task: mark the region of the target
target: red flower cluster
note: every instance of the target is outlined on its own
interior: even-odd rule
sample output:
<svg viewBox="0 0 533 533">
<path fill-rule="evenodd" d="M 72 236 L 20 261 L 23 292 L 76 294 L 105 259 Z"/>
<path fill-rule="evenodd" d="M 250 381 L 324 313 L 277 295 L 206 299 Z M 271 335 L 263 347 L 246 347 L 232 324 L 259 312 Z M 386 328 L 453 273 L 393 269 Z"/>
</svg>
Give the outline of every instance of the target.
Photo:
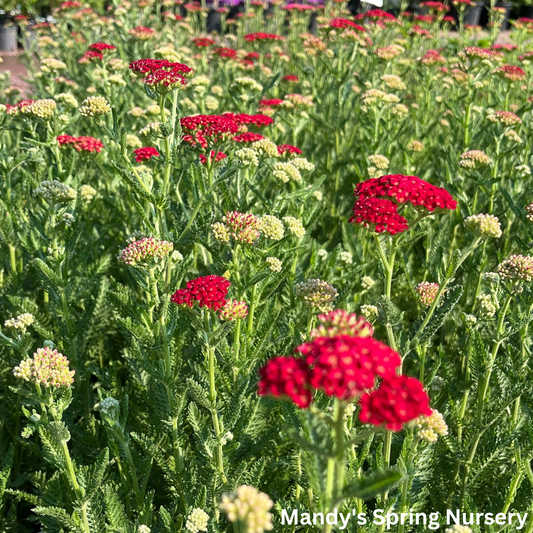
<svg viewBox="0 0 533 533">
<path fill-rule="evenodd" d="M 398 203 L 409 203 L 415 206 L 420 206 L 424 207 L 430 211 L 434 211 L 437 208 L 454 210 L 457 206 L 457 202 L 453 198 L 445 189 L 435 186 L 415 176 L 393 175 L 387 175 L 379 178 L 372 178 L 356 185 L 354 194 L 360 199 L 386 197 L 392 198 Z"/>
<path fill-rule="evenodd" d="M 128 67 L 136 74 L 143 77 L 144 83 L 153 87 L 157 87 L 164 90 L 175 88 L 186 84 L 187 78 L 194 72 L 191 68 L 184 64 L 175 62 L 171 62 L 167 60 L 145 59 L 141 59 L 133 62 Z"/>
<path fill-rule="evenodd" d="M 211 39 L 207 38 L 194 38 L 193 37 L 192 42 L 197 48 L 207 47 L 211 46 L 215 44 L 215 41 Z"/>
<path fill-rule="evenodd" d="M 406 219 L 398 213 L 398 204 L 409 203 L 414 206 L 424 208 L 431 212 L 438 208 L 443 209 L 453 209 L 457 208 L 457 203 L 446 190 L 435 186 L 415 176 L 387 175 L 379 178 L 373 178 L 358 184 L 355 189 L 354 194 L 357 198 L 353 210 L 353 216 L 348 220 L 369 228 L 372 223 L 375 232 L 379 233 L 387 231 L 392 235 L 406 231 L 409 227 Z"/>
<path fill-rule="evenodd" d="M 374 20 L 383 20 L 381 19 L 395 20 L 395 16 L 380 9 L 374 9 L 368 11 L 365 13 L 359 14 L 354 17 L 357 20 L 361 20 L 367 18 Z"/>
<path fill-rule="evenodd" d="M 433 16 L 429 15 L 416 15 L 413 19 L 414 21 L 419 22 L 424 22 L 431 23 L 435 20 Z"/>
<path fill-rule="evenodd" d="M 213 54 L 215 54 L 223 58 L 236 58 L 237 54 L 237 51 L 233 49 L 225 47 L 218 47 L 213 50 Z"/>
<path fill-rule="evenodd" d="M 277 40 L 281 41 L 285 39 L 280 36 L 273 34 L 259 32 L 248 34 L 244 36 L 245 41 L 249 42 L 262 41 L 272 41 Z"/>
<path fill-rule="evenodd" d="M 430 416 L 429 399 L 418 380 L 405 376 L 397 376 L 396 371 L 401 363 L 400 355 L 387 346 L 371 337 L 362 337 L 342 334 L 329 337 L 319 337 L 298 347 L 296 351 L 304 356 L 303 358 L 291 357 L 274 357 L 259 371 L 260 377 L 258 394 L 262 396 L 286 397 L 292 400 L 299 408 L 307 408 L 311 404 L 314 390 L 322 390 L 326 395 L 336 397 L 342 400 L 350 400 L 360 396 L 361 408 L 360 421 L 378 426 L 384 425 L 388 430 L 399 431 L 404 424 L 422 415 Z M 376 389 L 377 380 L 381 380 Z"/>
<path fill-rule="evenodd" d="M 214 311 L 221 309 L 226 305 L 226 298 L 228 290 L 231 284 L 229 281 L 222 277 L 214 275 L 207 275 L 209 276 L 200 277 L 190 281 L 187 284 L 187 288 L 177 290 L 171 298 L 172 302 L 178 305 L 186 305 L 189 307 L 193 307 L 194 302 L 197 301 L 200 307 L 206 307 Z"/>
<path fill-rule="evenodd" d="M 247 126 L 263 127 L 273 123 L 271 118 L 261 114 L 250 115 L 242 113 L 225 113 L 222 115 L 198 115 L 181 118 L 181 126 L 185 133 L 183 137 L 184 141 L 194 146 L 197 144 L 206 149 L 210 146 L 229 140 L 234 135 L 240 131 L 246 131 Z M 249 136 L 258 136 L 252 140 L 258 140 L 264 137 L 257 134 L 251 133 L 243 133 L 245 139 Z"/>
<path fill-rule="evenodd" d="M 264 99 L 259 102 L 260 107 L 261 106 L 275 107 L 283 104 L 285 100 L 279 99 Z"/>
<path fill-rule="evenodd" d="M 236 142 L 242 143 L 249 142 L 255 142 L 265 138 L 265 137 L 259 134 L 251 132 L 247 132 L 236 136 L 231 139 Z"/>
<path fill-rule="evenodd" d="M 100 153 L 104 145 L 102 141 L 98 139 L 91 137 L 83 136 L 79 137 L 75 137 L 68 135 L 59 135 L 56 139 L 60 146 L 70 145 L 78 151 L 95 152 Z"/>
<path fill-rule="evenodd" d="M 280 80 L 290 83 L 297 83 L 299 80 L 298 76 L 294 75 L 286 75 Z"/>
<path fill-rule="evenodd" d="M 488 59 L 499 56 L 503 55 L 502 53 L 496 50 L 492 50 L 476 47 L 466 47 L 464 50 L 466 55 L 472 58 L 484 59 Z"/>
<path fill-rule="evenodd" d="M 434 65 L 440 63 L 445 63 L 446 59 L 436 50 L 428 50 L 421 59 L 421 62 L 426 65 Z"/>
<path fill-rule="evenodd" d="M 144 160 L 149 160 L 153 157 L 157 157 L 160 155 L 156 148 L 152 147 L 142 147 L 134 150 L 135 158 L 136 162 L 140 163 Z"/>
<path fill-rule="evenodd" d="M 277 357 L 268 361 L 266 365 L 259 371 L 261 379 L 259 383 L 258 394 L 262 396 L 270 395 L 277 398 L 282 397 L 289 397 L 299 408 L 306 408 L 311 404 L 312 398 L 311 390 L 307 386 L 310 380 L 310 370 L 305 360 L 292 357 Z"/>
<path fill-rule="evenodd" d="M 334 396 L 340 399 L 349 400 L 362 394 L 364 390 L 372 388 L 378 376 L 384 378 L 394 376 L 396 369 L 401 363 L 401 358 L 396 352 L 384 344 L 370 337 L 355 337 L 344 335 L 340 335 L 333 337 L 321 337 L 300 346 L 295 350 L 303 355 L 311 371 L 309 383 L 313 388 L 323 390 L 327 396 Z"/>
<path fill-rule="evenodd" d="M 58 11 L 63 11 L 65 10 L 78 8 L 82 6 L 83 5 L 81 2 L 77 1 L 65 1 L 59 6 Z"/>
<path fill-rule="evenodd" d="M 98 43 L 90 44 L 89 48 L 97 51 L 102 53 L 105 51 L 110 50 L 114 50 L 117 48 L 114 46 L 106 43 L 100 42 L 96 42 Z"/>
<path fill-rule="evenodd" d="M 503 78 L 507 79 L 511 81 L 518 81 L 526 79 L 526 74 L 524 70 L 518 66 L 510 65 L 504 65 L 499 67 L 495 71 L 495 73 Z"/>
<path fill-rule="evenodd" d="M 228 157 L 226 154 L 222 152 L 216 152 L 216 157 L 215 155 L 215 151 L 211 151 L 210 156 L 210 161 L 212 161 L 214 157 L 215 162 L 218 162 Z M 202 164 L 206 164 L 207 162 L 207 158 L 204 154 L 200 154 L 199 159 Z"/>
<path fill-rule="evenodd" d="M 245 57 L 246 60 L 250 61 L 257 60 L 260 58 L 260 54 L 257 52 L 249 52 Z"/>
<path fill-rule="evenodd" d="M 362 396 L 361 401 L 360 421 L 378 426 L 384 424 L 387 429 L 394 431 L 400 431 L 403 424 L 422 415 L 430 416 L 432 412 L 429 406 L 429 399 L 421 384 L 417 379 L 402 375 L 390 377 L 383 380 L 378 389 Z"/>
<path fill-rule="evenodd" d="M 423 2 L 422 3 L 421 1 L 420 6 L 425 7 L 433 11 L 444 12 L 446 12 L 450 10 L 449 6 L 446 5 L 441 2 L 432 0 L 428 0 Z"/>
<path fill-rule="evenodd" d="M 398 213 L 398 206 L 392 200 L 373 198 L 366 198 L 356 201 L 353 210 L 353 216 L 348 220 L 368 228 L 373 224 L 373 230 L 377 233 L 381 233 L 386 231 L 392 235 L 406 231 L 408 228 L 408 221 Z"/>
<path fill-rule="evenodd" d="M 103 60 L 103 55 L 101 52 L 94 50 L 87 50 L 79 60 L 78 62 L 81 64 L 89 63 L 93 61 L 99 61 Z"/>
<path fill-rule="evenodd" d="M 303 151 L 296 147 L 291 145 L 286 144 L 284 145 L 277 146 L 277 148 L 279 155 L 283 155 L 287 154 L 292 155 L 300 155 Z"/>
<path fill-rule="evenodd" d="M 335 29 L 350 29 L 358 31 L 363 32 L 365 31 L 363 27 L 350 20 L 341 17 L 337 17 L 329 21 L 329 27 Z"/>
<path fill-rule="evenodd" d="M 316 9 L 313 6 L 304 4 L 298 4 L 290 3 L 285 6 L 281 7 L 282 10 L 293 11 L 308 11 Z"/>
</svg>

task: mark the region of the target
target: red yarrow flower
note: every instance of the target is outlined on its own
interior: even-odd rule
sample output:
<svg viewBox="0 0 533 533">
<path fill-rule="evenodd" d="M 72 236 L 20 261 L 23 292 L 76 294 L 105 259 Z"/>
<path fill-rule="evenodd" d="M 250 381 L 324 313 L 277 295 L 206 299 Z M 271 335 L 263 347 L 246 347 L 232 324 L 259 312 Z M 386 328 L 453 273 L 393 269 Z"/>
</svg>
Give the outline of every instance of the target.
<svg viewBox="0 0 533 533">
<path fill-rule="evenodd" d="M 402 363 L 399 354 L 384 344 L 370 337 L 354 337 L 346 335 L 339 335 L 334 337 L 320 337 L 298 347 L 296 351 L 303 355 L 311 370 L 309 383 L 313 388 L 323 390 L 327 396 L 334 396 L 343 400 L 349 400 L 362 394 L 364 390 L 374 387 L 377 376 L 384 378 L 395 376 L 396 369 Z"/>
<path fill-rule="evenodd" d="M 259 134 L 251 132 L 247 132 L 236 136 L 232 139 L 233 141 L 241 143 L 251 142 L 255 142 L 264 139 L 265 137 Z"/>
<path fill-rule="evenodd" d="M 56 139 L 60 146 L 70 145 L 78 151 L 95 152 L 100 153 L 104 145 L 102 141 L 98 139 L 89 136 L 73 137 L 69 135 L 59 135 Z"/>
<path fill-rule="evenodd" d="M 219 56 L 219 57 L 233 59 L 231 58 L 236 58 L 237 54 L 237 51 L 233 49 L 225 47 L 218 47 L 213 50 L 213 54 L 215 54 Z"/>
<path fill-rule="evenodd" d="M 432 212 L 437 208 L 454 210 L 457 206 L 457 202 L 453 198 L 445 189 L 435 186 L 415 176 L 395 175 L 386 175 L 378 178 L 372 178 L 356 185 L 354 195 L 359 197 L 359 199 L 372 198 L 392 198 L 399 204 L 408 203 L 418 207 L 423 207 Z"/>
<path fill-rule="evenodd" d="M 298 76 L 294 75 L 286 75 L 280 80 L 290 83 L 297 83 L 299 80 Z"/>
<path fill-rule="evenodd" d="M 78 63 L 83 64 L 89 63 L 95 61 L 99 61 L 103 60 L 103 55 L 101 52 L 94 50 L 87 50 L 79 60 Z"/>
<path fill-rule="evenodd" d="M 302 154 L 302 150 L 296 147 L 291 145 L 285 144 L 286 145 L 281 145 L 277 146 L 277 149 L 280 156 L 287 155 L 298 155 Z"/>
<path fill-rule="evenodd" d="M 518 81 L 526 79 L 526 74 L 524 70 L 518 66 L 510 65 L 504 65 L 495 69 L 494 73 L 501 77 L 510 81 Z"/>
<path fill-rule="evenodd" d="M 276 41 L 274 40 L 282 41 L 285 39 L 280 36 L 273 34 L 258 32 L 254 33 L 248 34 L 244 36 L 245 41 L 249 42 L 262 41 Z"/>
<path fill-rule="evenodd" d="M 105 51 L 115 50 L 117 48 L 114 46 L 106 43 L 100 42 L 96 42 L 98 43 L 90 44 L 89 48 L 97 51 L 102 53 Z"/>
<path fill-rule="evenodd" d="M 361 401 L 361 411 L 359 417 L 362 422 L 378 426 L 384 425 L 386 429 L 399 432 L 404 424 L 422 415 L 430 416 L 432 412 L 429 406 L 429 399 L 427 394 L 424 390 L 421 382 L 414 378 L 406 376 L 393 376 L 383 379 L 378 389 L 362 396 Z"/>
<path fill-rule="evenodd" d="M 171 298 L 172 302 L 178 305 L 186 305 L 193 308 L 194 301 L 198 302 L 199 307 L 206 307 L 214 311 L 217 311 L 225 306 L 227 293 L 231 283 L 223 277 L 214 275 L 209 275 L 194 279 L 188 282 L 186 288 L 177 290 Z"/>
<path fill-rule="evenodd" d="M 211 46 L 215 44 L 215 41 L 211 39 L 207 38 L 194 38 L 193 40 L 192 38 L 192 42 L 196 47 L 200 48 L 207 47 Z"/>
<path fill-rule="evenodd" d="M 407 219 L 398 214 L 398 206 L 392 201 L 387 199 L 373 198 L 368 198 L 364 198 L 356 201 L 353 210 L 353 215 L 348 221 L 361 225 L 366 228 L 371 229 L 377 233 L 387 232 L 392 235 L 406 231 L 409 228 Z"/>
<path fill-rule="evenodd" d="M 366 30 L 363 27 L 350 20 L 341 17 L 337 17 L 329 21 L 329 27 L 332 29 L 348 29 L 363 32 Z"/>
<path fill-rule="evenodd" d="M 311 376 L 311 372 L 305 360 L 292 357 L 275 357 L 267 362 L 265 366 L 259 370 L 260 378 L 258 389 L 259 396 L 273 396 L 277 398 L 284 397 L 288 398 L 294 402 L 299 408 L 307 408 L 311 404 L 312 398 L 312 393 L 308 386 Z"/>
<path fill-rule="evenodd" d="M 284 104 L 284 100 L 280 99 L 264 99 L 259 102 L 260 107 L 261 106 L 274 107 Z"/>
<path fill-rule="evenodd" d="M 156 148 L 152 147 L 143 147 L 135 150 L 132 152 L 135 154 L 135 158 L 136 162 L 140 163 L 144 160 L 149 160 L 153 157 L 157 157 L 160 155 Z"/>
</svg>

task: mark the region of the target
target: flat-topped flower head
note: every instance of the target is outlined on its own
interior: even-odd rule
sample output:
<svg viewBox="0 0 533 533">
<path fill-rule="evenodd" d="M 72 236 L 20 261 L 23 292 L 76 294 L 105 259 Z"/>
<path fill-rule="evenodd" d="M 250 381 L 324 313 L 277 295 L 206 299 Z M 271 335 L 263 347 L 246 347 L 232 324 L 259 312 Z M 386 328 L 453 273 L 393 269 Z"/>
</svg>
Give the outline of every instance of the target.
<svg viewBox="0 0 533 533">
<path fill-rule="evenodd" d="M 62 183 L 57 180 L 52 180 L 50 181 L 43 181 L 37 189 L 34 190 L 35 194 L 41 197 L 51 204 L 75 201 L 78 193 L 72 188 L 67 185 Z"/>
<path fill-rule="evenodd" d="M 355 202 L 353 209 L 353 214 L 349 221 L 362 226 L 377 233 L 388 232 L 391 236 L 405 231 L 409 228 L 407 219 L 398 214 L 398 205 L 392 201 L 387 199 L 371 198 L 365 198 Z"/>
<path fill-rule="evenodd" d="M 228 300 L 225 306 L 220 310 L 219 315 L 220 320 L 225 321 L 232 321 L 238 319 L 242 319 L 246 317 L 248 313 L 248 306 L 245 301 L 232 300 Z"/>
<path fill-rule="evenodd" d="M 244 36 L 244 40 L 247 42 L 266 41 L 283 41 L 284 37 L 278 35 L 260 32 L 255 33 L 251 33 Z"/>
<path fill-rule="evenodd" d="M 430 66 L 446 63 L 446 59 L 436 50 L 428 50 L 420 60 L 423 65 Z"/>
<path fill-rule="evenodd" d="M 488 114 L 486 118 L 491 122 L 495 123 L 499 123 L 508 126 L 513 126 L 523 123 L 520 117 L 513 113 L 508 111 L 496 111 L 496 112 Z"/>
<path fill-rule="evenodd" d="M 228 228 L 231 236 L 236 242 L 244 244 L 253 244 L 259 238 L 260 232 L 260 220 L 253 215 L 234 211 L 232 212 L 228 212 L 222 219 L 224 223 Z"/>
<path fill-rule="evenodd" d="M 353 313 L 349 313 L 342 309 L 337 309 L 325 314 L 318 315 L 318 319 L 319 323 L 318 327 L 310 332 L 310 336 L 313 340 L 319 337 L 333 337 L 338 335 L 342 335 L 358 337 L 369 337 L 373 335 L 374 330 L 371 324 L 363 317 L 359 317 Z"/>
<path fill-rule="evenodd" d="M 492 165 L 493 161 L 484 151 L 478 150 L 471 150 L 462 154 L 460 157 L 459 165 L 464 168 L 471 169 L 476 169 L 481 167 L 486 166 Z"/>
<path fill-rule="evenodd" d="M 87 136 L 73 137 L 69 135 L 59 135 L 56 139 L 60 146 L 69 146 L 73 148 L 79 152 L 87 152 L 91 153 L 95 152 L 100 153 L 104 146 L 103 142 L 99 139 Z"/>
<path fill-rule="evenodd" d="M 185 528 L 188 532 L 192 533 L 207 532 L 208 523 L 209 519 L 209 515 L 201 508 L 194 508 L 188 516 Z"/>
<path fill-rule="evenodd" d="M 526 75 L 525 71 L 521 68 L 517 66 L 511 65 L 502 65 L 494 70 L 493 73 L 499 77 L 508 81 L 514 82 L 521 81 L 526 79 Z"/>
<path fill-rule="evenodd" d="M 19 330 L 23 333 L 25 332 L 27 327 L 28 327 L 34 323 L 35 319 L 33 315 L 29 313 L 24 313 L 14 318 L 5 321 L 4 326 L 10 328 Z"/>
<path fill-rule="evenodd" d="M 464 222 L 466 227 L 470 229 L 475 235 L 487 238 L 499 238 L 502 234 L 501 226 L 498 217 L 488 214 L 479 214 L 477 215 L 472 215 L 466 218 Z"/>
<path fill-rule="evenodd" d="M 533 281 L 533 257 L 520 255 L 512 255 L 497 266 L 497 272 L 502 280 L 508 281 L 512 283 L 518 283 L 525 282 L 529 283 Z"/>
<path fill-rule="evenodd" d="M 310 279 L 306 281 L 296 284 L 296 295 L 305 302 L 308 306 L 321 312 L 326 313 L 333 310 L 333 301 L 337 298 L 338 294 L 337 290 L 330 284 L 325 281 L 318 279 Z"/>
<path fill-rule="evenodd" d="M 149 160 L 154 157 L 159 157 L 159 153 L 157 149 L 153 147 L 142 147 L 132 151 L 135 155 L 135 160 L 139 163 L 145 160 Z"/>
<path fill-rule="evenodd" d="M 173 243 L 163 240 L 159 240 L 149 237 L 144 238 L 133 242 L 119 253 L 118 260 L 123 263 L 130 266 L 134 266 L 140 263 L 147 263 L 151 261 L 158 261 L 163 259 L 169 255 L 173 249 Z"/>
<path fill-rule="evenodd" d="M 438 439 L 439 436 L 444 436 L 448 435 L 448 427 L 441 413 L 433 409 L 431 415 L 427 416 L 423 415 L 410 422 L 409 425 L 414 428 L 417 435 L 423 441 L 430 443 L 435 443 Z"/>
<path fill-rule="evenodd" d="M 359 197 L 359 199 L 378 198 L 387 198 L 392 199 L 399 204 L 408 203 L 416 207 L 421 207 L 431 211 L 438 209 L 446 209 L 453 210 L 457 208 L 457 203 L 449 193 L 444 189 L 431 184 L 415 176 L 397 175 L 386 175 L 378 178 L 372 178 L 358 184 L 355 189 L 354 195 Z"/>
<path fill-rule="evenodd" d="M 83 101 L 79 111 L 82 116 L 91 117 L 101 116 L 111 112 L 111 107 L 109 103 L 105 97 L 99 96 L 90 96 Z"/>
<path fill-rule="evenodd" d="M 270 510 L 274 504 L 267 494 L 260 492 L 254 487 L 246 485 L 240 485 L 234 493 L 230 494 L 223 494 L 220 509 L 226 514 L 229 521 L 233 523 L 240 523 L 240 530 L 244 533 L 262 533 L 273 529 L 272 516 Z"/>
<path fill-rule="evenodd" d="M 265 215 L 259 219 L 260 225 L 260 230 L 263 235 L 268 238 L 275 241 L 279 241 L 284 237 L 285 233 L 285 228 L 281 220 L 274 216 L 270 215 Z"/>
<path fill-rule="evenodd" d="M 15 367 L 13 373 L 17 378 L 43 386 L 56 388 L 63 387 L 69 387 L 74 381 L 74 377 L 75 371 L 69 369 L 69 362 L 67 358 L 56 350 L 48 347 L 37 349 L 32 358 L 21 361 L 19 365 Z"/>
<path fill-rule="evenodd" d="M 194 279 L 188 282 L 186 288 L 177 290 L 172 297 L 172 302 L 178 305 L 185 305 L 192 308 L 195 302 L 198 302 L 199 307 L 206 307 L 214 311 L 217 311 L 226 305 L 226 296 L 231 283 L 226 279 L 220 276 L 213 275 L 209 275 Z"/>
<path fill-rule="evenodd" d="M 355 337 L 347 335 L 337 335 L 332 337 L 319 337 L 310 342 L 297 347 L 296 352 L 302 354 L 310 369 L 310 377 L 309 384 L 313 389 L 322 390 L 327 396 L 334 396 L 343 400 L 349 400 L 359 396 L 366 390 L 373 388 L 378 377 L 385 378 L 395 376 L 396 370 L 401 362 L 400 356 L 393 350 L 384 344 L 370 337 Z"/>
<path fill-rule="evenodd" d="M 431 306 L 435 299 L 438 293 L 439 289 L 439 284 L 425 281 L 418 284 L 415 288 L 415 290 L 418 294 L 420 303 L 427 307 Z"/>
<path fill-rule="evenodd" d="M 431 416 L 432 412 L 429 406 L 429 398 L 422 385 L 417 379 L 402 375 L 403 376 L 393 376 L 384 378 L 378 389 L 363 395 L 361 399 L 361 410 L 359 418 L 364 423 L 368 423 L 377 426 L 383 426 L 390 431 L 400 431 L 405 424 L 420 416 Z"/>
<path fill-rule="evenodd" d="M 305 235 L 306 231 L 300 219 L 290 216 L 285 216 L 282 220 L 290 234 L 298 238 L 302 238 Z"/>
<path fill-rule="evenodd" d="M 38 118 L 43 120 L 48 121 L 53 118 L 57 105 L 55 101 L 51 99 L 41 99 L 32 102 L 31 104 L 21 107 L 20 109 L 23 114 L 33 118 Z"/>
<path fill-rule="evenodd" d="M 285 144 L 286 145 L 280 145 L 277 147 L 278 153 L 281 156 L 292 157 L 296 157 L 301 154 L 302 154 L 302 150 L 294 146 Z"/>
<path fill-rule="evenodd" d="M 135 39 L 139 41 L 145 41 L 153 38 L 156 32 L 152 29 L 147 27 L 142 26 L 138 26 L 129 30 L 128 33 Z"/>
<path fill-rule="evenodd" d="M 273 257 L 268 257 L 264 260 L 266 264 L 270 270 L 277 273 L 281 272 L 282 268 L 282 262 L 279 258 Z"/>
<path fill-rule="evenodd" d="M 304 359 L 289 357 L 275 357 L 267 362 L 259 371 L 260 379 L 258 386 L 258 394 L 261 396 L 272 396 L 276 398 L 288 398 L 296 405 L 301 408 L 307 408 L 311 404 L 312 398 L 312 393 L 308 385 L 310 381 L 311 371 Z"/>
</svg>

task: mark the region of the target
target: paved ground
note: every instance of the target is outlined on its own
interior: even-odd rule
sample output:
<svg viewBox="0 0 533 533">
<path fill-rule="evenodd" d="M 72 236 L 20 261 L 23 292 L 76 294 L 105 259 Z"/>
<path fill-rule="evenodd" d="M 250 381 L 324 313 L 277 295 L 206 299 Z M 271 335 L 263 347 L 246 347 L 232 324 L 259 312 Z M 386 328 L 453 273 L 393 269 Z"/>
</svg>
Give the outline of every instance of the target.
<svg viewBox="0 0 533 533">
<path fill-rule="evenodd" d="M 11 72 L 12 78 L 12 85 L 20 88 L 22 92 L 23 97 L 27 95 L 29 90 L 29 85 L 23 80 L 27 74 L 26 69 L 20 61 L 20 54 L 16 52 L 4 52 L 0 51 L 0 57 L 3 61 L 0 65 L 0 72 L 8 70 Z M 497 43 L 502 44 L 506 44 L 511 42 L 510 37 L 509 39 L 510 32 L 506 31 L 501 33 L 497 39 Z"/>
</svg>

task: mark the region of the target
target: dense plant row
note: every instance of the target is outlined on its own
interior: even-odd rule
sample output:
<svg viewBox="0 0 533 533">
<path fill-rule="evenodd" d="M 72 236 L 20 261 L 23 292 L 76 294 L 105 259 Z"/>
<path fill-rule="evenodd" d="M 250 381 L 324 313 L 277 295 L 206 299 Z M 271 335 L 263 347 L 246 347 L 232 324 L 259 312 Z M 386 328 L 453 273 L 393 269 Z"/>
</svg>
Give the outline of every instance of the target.
<svg viewBox="0 0 533 533">
<path fill-rule="evenodd" d="M 199 8 L 184 21 L 156 2 L 116 5 L 104 18 L 77 2 L 65 2 L 57 12 L 57 23 L 32 26 L 38 37 L 24 50 L 32 86 L 31 99 L 21 100 L 5 76 L 0 83 L 5 105 L 0 105 L 0 229 L 2 257 L 0 276 L 0 531 L 164 533 L 168 532 L 357 531 L 357 525 L 281 525 L 282 510 L 324 514 L 336 510 L 415 512 L 533 512 L 530 339 L 533 282 L 531 181 L 531 53 L 528 47 L 533 21 L 521 20 L 511 34 L 514 45 L 494 46 L 501 11 L 493 10 L 492 41 L 476 47 L 467 27 L 453 35 L 441 30 L 447 7 L 437 2 L 425 2 L 432 15 L 413 20 L 374 10 L 354 21 L 337 1 L 318 11 L 318 36 L 306 33 L 310 6 L 276 6 L 271 17 L 263 18 L 263 4 L 253 1 L 250 14 L 223 28 L 223 36 L 204 36 L 205 11 Z M 512 531 L 513 526 L 471 525 L 474 531 Z M 421 522 L 397 525 L 398 532 L 428 530 Z M 367 524 L 361 531 L 384 531 L 386 526 Z M 523 531 L 533 532 L 533 517 Z M 460 13 L 468 2 L 456 0 Z"/>
</svg>

